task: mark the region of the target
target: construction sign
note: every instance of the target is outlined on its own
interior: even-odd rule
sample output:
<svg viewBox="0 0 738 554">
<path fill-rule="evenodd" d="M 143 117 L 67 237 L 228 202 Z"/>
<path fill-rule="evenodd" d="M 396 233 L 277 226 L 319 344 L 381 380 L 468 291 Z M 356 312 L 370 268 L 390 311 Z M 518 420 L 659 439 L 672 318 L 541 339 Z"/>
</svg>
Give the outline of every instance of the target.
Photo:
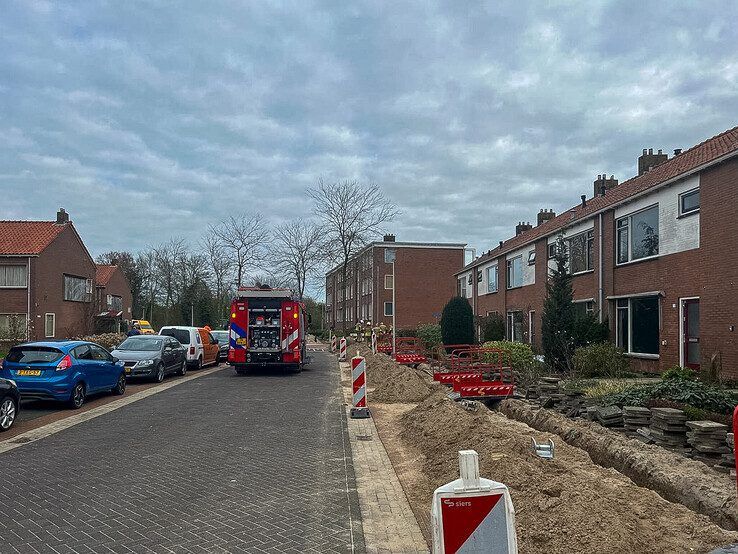
<svg viewBox="0 0 738 554">
<path fill-rule="evenodd" d="M 459 451 L 461 478 L 436 489 L 433 500 L 432 519 L 434 535 L 433 554 L 517 554 L 517 544 L 514 519 L 514 511 L 507 487 L 504 484 L 478 477 L 478 457 L 475 451 Z"/>
</svg>

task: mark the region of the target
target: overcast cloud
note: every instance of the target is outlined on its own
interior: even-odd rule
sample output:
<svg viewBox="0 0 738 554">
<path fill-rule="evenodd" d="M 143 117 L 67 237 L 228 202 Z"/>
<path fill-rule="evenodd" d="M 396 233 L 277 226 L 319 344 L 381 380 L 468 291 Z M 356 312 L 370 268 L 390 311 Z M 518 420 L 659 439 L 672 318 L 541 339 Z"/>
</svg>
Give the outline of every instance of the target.
<svg viewBox="0 0 738 554">
<path fill-rule="evenodd" d="M 165 2 L 161 1 L 53 2 L 21 0 L 2 3 L 0 34 L 0 219 L 51 219 L 59 206 L 66 207 L 93 255 L 111 249 L 135 251 L 173 236 L 196 240 L 207 225 L 236 210 L 261 211 L 275 223 L 310 211 L 304 190 L 318 179 L 356 179 L 378 183 L 404 213 L 390 228 L 402 240 L 460 241 L 484 251 L 512 234 L 517 220 L 534 220 L 539 208 L 565 209 L 577 203 L 580 194 L 591 194 L 594 175 L 607 171 L 622 180 L 633 176 L 641 148 L 685 148 L 738 124 L 738 4 L 734 1 L 649 3 L 617 2 L 349 2 Z"/>
</svg>

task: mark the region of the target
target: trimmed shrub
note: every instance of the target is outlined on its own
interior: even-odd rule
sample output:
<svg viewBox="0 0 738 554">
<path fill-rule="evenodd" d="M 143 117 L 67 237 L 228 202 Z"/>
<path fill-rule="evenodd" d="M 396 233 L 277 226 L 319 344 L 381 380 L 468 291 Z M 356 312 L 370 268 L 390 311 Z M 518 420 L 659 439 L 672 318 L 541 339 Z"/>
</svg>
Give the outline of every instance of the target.
<svg viewBox="0 0 738 554">
<path fill-rule="evenodd" d="M 490 341 L 483 344 L 483 348 L 493 348 L 501 350 L 508 353 L 512 368 L 516 370 L 528 369 L 538 363 L 529 344 L 517 342 L 505 341 Z"/>
<path fill-rule="evenodd" d="M 421 339 L 427 348 L 432 348 L 442 344 L 441 326 L 438 324 L 422 324 L 417 327 L 417 337 Z"/>
<path fill-rule="evenodd" d="M 120 344 L 127 338 L 125 334 L 109 333 L 92 335 L 81 337 L 81 340 L 92 342 L 97 344 L 110 351 Z"/>
<path fill-rule="evenodd" d="M 627 358 L 623 355 L 622 351 L 609 342 L 603 342 L 581 347 L 576 349 L 573 358 L 573 362 L 574 370 L 578 376 L 585 378 L 594 377 L 618 377 L 622 376 L 628 372 L 629 364 Z"/>
<path fill-rule="evenodd" d="M 398 329 L 396 332 L 396 337 L 417 337 L 417 330 L 413 328 L 405 328 L 403 329 Z"/>
<path fill-rule="evenodd" d="M 453 298 L 444 306 L 440 323 L 442 339 L 444 344 L 474 344 L 474 318 L 471 306 L 466 299 L 457 296 Z"/>
<path fill-rule="evenodd" d="M 653 399 L 665 400 L 720 414 L 730 414 L 738 401 L 738 397 L 733 393 L 724 389 L 698 381 L 692 381 L 677 378 L 663 381 L 654 384 L 633 386 L 621 392 L 604 397 L 608 403 L 621 406 L 626 405 L 646 406 Z"/>
</svg>

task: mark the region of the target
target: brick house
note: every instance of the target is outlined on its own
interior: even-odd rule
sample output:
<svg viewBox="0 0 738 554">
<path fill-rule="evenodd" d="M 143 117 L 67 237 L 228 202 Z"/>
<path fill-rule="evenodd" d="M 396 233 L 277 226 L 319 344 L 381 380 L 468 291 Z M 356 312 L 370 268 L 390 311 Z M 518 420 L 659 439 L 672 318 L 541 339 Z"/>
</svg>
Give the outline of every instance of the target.
<svg viewBox="0 0 738 554">
<path fill-rule="evenodd" d="M 658 371 L 676 365 L 720 369 L 724 377 L 738 378 L 738 238 L 731 225 L 738 220 L 738 128 L 731 129 L 685 151 L 676 150 L 672 158 L 660 151 L 644 150 L 638 161 L 639 175 L 620 184 L 615 178 L 600 174 L 594 182 L 593 197 L 582 196 L 582 202 L 559 216 L 548 210 L 540 210 L 536 226 L 519 222 L 514 237 L 502 242 L 455 274 L 457 293 L 468 298 L 478 316 L 496 312 L 505 317 L 508 339 L 530 343 L 540 349 L 540 325 L 550 260 L 558 235 L 563 237 L 569 251 L 575 301 L 580 309 L 608 320 L 614 341 L 630 356 L 635 370 Z"/>
<path fill-rule="evenodd" d="M 65 211 L 61 208 L 55 221 L 0 221 L 0 338 L 14 340 L 21 339 L 38 340 L 46 338 L 63 338 L 90 332 L 93 312 L 93 286 L 96 269 L 95 264 Z"/>
<path fill-rule="evenodd" d="M 449 243 L 396 242 L 394 235 L 385 235 L 384 240 L 368 244 L 350 260 L 345 290 L 346 294 L 343 302 L 343 278 L 341 265 L 335 267 L 326 274 L 326 320 L 328 327 L 337 329 L 354 327 L 358 321 L 370 321 L 376 325 L 383 323 L 388 326 L 392 324 L 392 313 L 396 307 L 396 321 L 398 329 L 411 328 L 422 323 L 436 323 L 440 318 L 440 313 L 444 305 L 454 295 L 454 287 L 450 277 L 463 267 L 466 244 Z M 394 280 L 392 272 L 391 251 L 395 253 Z M 392 302 L 393 286 L 396 306 Z"/>
<path fill-rule="evenodd" d="M 127 321 L 131 319 L 132 305 L 132 295 L 129 283 L 121 267 L 114 264 L 107 265 L 101 264 L 96 264 L 95 290 L 96 288 L 95 330 L 101 332 L 125 330 Z"/>
</svg>

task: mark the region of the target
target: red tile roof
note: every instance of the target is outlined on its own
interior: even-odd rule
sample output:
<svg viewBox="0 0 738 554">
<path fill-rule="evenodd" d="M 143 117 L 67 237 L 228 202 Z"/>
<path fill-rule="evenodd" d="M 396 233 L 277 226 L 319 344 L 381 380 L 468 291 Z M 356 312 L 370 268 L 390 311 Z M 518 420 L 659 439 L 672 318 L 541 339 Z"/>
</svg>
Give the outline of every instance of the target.
<svg viewBox="0 0 738 554">
<path fill-rule="evenodd" d="M 0 255 L 38 255 L 50 244 L 51 244 L 66 226 L 47 221 L 0 221 Z"/>
<path fill-rule="evenodd" d="M 116 270 L 118 266 L 112 265 L 96 264 L 96 272 L 95 283 L 99 285 L 107 285 L 110 279 Z"/>
<path fill-rule="evenodd" d="M 577 222 L 581 221 L 606 208 L 620 204 L 632 197 L 716 160 L 724 156 L 738 151 L 738 127 L 734 127 L 703 142 L 689 149 L 647 172 L 626 181 L 607 191 L 605 196 L 597 196 L 588 200 L 584 208 L 580 204 L 566 211 L 554 218 L 503 242 L 502 246 L 491 250 L 469 264 L 457 274 L 546 236 Z"/>
</svg>

